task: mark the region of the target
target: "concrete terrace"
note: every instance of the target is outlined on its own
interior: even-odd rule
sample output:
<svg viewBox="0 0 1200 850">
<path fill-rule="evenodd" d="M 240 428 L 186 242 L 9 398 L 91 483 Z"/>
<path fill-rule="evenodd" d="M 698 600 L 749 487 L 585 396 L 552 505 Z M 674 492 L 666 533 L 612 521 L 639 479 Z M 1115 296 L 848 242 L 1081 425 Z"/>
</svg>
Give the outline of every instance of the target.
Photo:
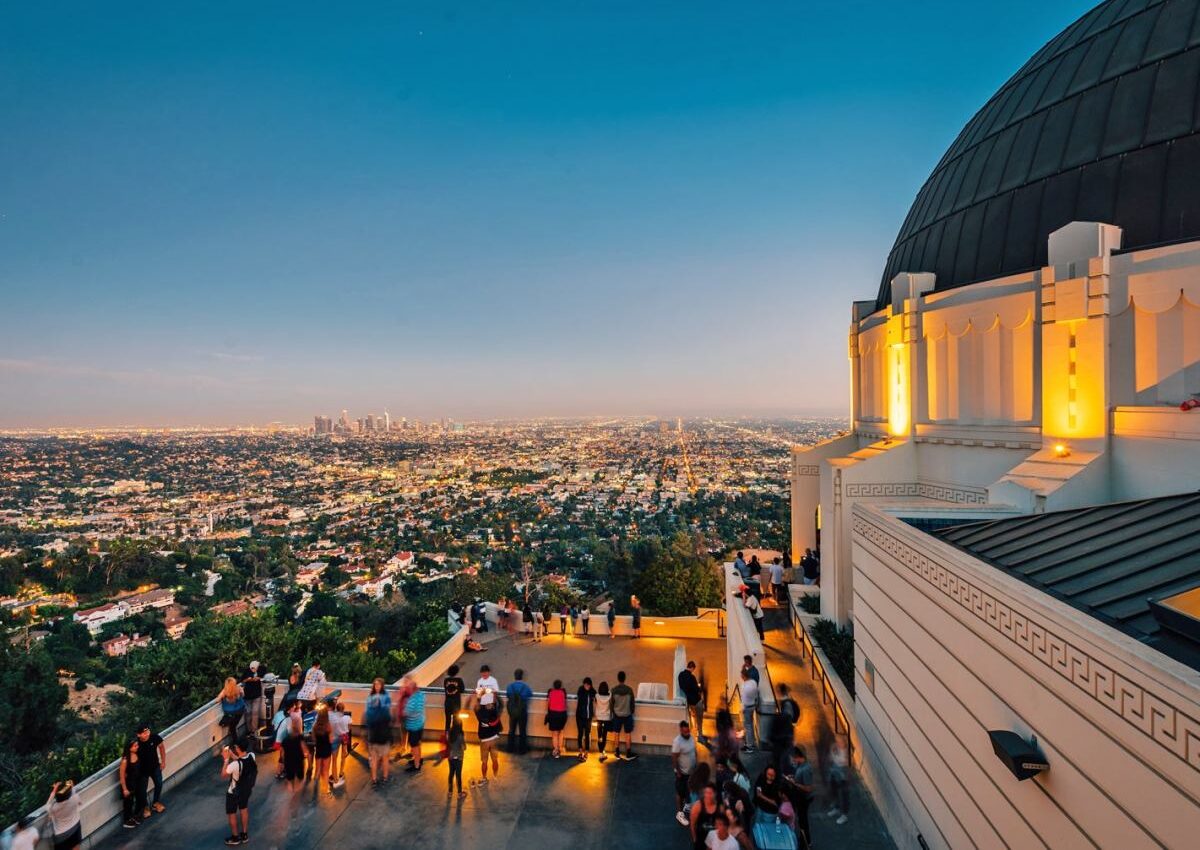
<svg viewBox="0 0 1200 850">
<path fill-rule="evenodd" d="M 634 762 L 562 759 L 556 760 L 543 750 L 519 757 L 501 753 L 500 778 L 460 799 L 446 799 L 447 766 L 428 763 L 418 775 L 404 774 L 402 765 L 395 765 L 390 785 L 372 788 L 364 759 L 357 753 L 347 765 L 347 785 L 331 796 L 311 783 L 294 792 L 274 778 L 275 756 L 261 758 L 259 778 L 251 799 L 251 845 L 267 850 L 307 850 L 318 847 L 360 850 L 407 848 L 546 848 L 650 850 L 689 846 L 685 830 L 673 821 L 673 789 L 669 758 L 647 755 Z M 188 779 L 164 800 L 169 809 L 134 830 L 120 830 L 97 846 L 133 850 L 170 848 L 219 847 L 228 830 L 223 807 L 225 784 L 218 776 L 219 761 Z M 478 749 L 471 745 L 464 768 L 464 781 L 479 775 Z"/>
<path fill-rule="evenodd" d="M 482 663 L 490 666 L 503 686 L 512 681 L 513 670 L 519 667 L 525 671 L 525 679 L 536 692 L 547 692 L 555 679 L 561 679 L 570 694 L 574 694 L 584 676 L 590 676 L 596 685 L 605 680 L 614 686 L 618 670 L 626 671 L 629 683 L 636 688 L 639 683 L 652 682 L 668 685 L 668 693 L 673 693 L 675 651 L 681 643 L 688 659 L 696 661 L 704 679 L 715 693 L 723 687 L 726 675 L 726 644 L 721 640 L 696 638 L 630 637 L 560 635 L 555 631 L 538 643 L 523 635 L 509 636 L 506 632 L 493 632 L 481 636 L 488 650 L 483 653 L 465 653 L 456 660 L 469 687 L 475 683 Z"/>
</svg>

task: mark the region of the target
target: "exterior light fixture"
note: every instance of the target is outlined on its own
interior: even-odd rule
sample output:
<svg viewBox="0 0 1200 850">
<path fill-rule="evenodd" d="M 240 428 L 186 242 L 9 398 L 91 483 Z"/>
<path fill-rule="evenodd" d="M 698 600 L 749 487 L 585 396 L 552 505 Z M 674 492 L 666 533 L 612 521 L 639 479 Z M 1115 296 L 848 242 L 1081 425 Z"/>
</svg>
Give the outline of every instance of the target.
<svg viewBox="0 0 1200 850">
<path fill-rule="evenodd" d="M 994 751 L 1007 768 L 1018 780 L 1023 781 L 1049 769 L 1049 765 L 1037 747 L 1036 736 L 1027 741 L 1011 730 L 987 731 Z"/>
<path fill-rule="evenodd" d="M 1069 446 L 1063 443 L 1058 443 L 1053 446 L 1054 455 L 1058 458 L 1065 458 L 1070 456 L 1071 452 Z"/>
<path fill-rule="evenodd" d="M 661 620 L 655 620 L 653 625 L 660 626 L 664 626 L 665 622 Z"/>
</svg>

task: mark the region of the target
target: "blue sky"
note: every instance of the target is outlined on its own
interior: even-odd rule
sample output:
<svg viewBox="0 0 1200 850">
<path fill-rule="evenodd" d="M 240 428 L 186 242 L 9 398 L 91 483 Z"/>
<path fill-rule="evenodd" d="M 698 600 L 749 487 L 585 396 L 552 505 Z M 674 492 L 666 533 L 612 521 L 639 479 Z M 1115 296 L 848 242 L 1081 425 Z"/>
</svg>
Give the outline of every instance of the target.
<svg viewBox="0 0 1200 850">
<path fill-rule="evenodd" d="M 762 2 L 274 4 L 90 3 L 7 4 L 0 20 L 0 426 L 294 423 L 343 409 L 413 417 L 450 416 L 843 412 L 848 396 L 844 340 L 851 300 L 873 298 L 887 251 L 916 191 L 963 123 L 1036 49 L 1091 5 L 1083 2 Z"/>
</svg>

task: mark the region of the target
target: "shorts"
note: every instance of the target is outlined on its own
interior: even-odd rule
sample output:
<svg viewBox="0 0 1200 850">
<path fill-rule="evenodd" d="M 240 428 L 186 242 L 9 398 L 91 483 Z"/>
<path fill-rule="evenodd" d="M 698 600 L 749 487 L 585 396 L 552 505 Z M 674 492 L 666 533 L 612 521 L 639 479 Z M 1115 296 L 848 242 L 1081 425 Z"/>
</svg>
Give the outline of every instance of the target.
<svg viewBox="0 0 1200 850">
<path fill-rule="evenodd" d="M 424 730 L 422 727 L 422 729 L 410 730 L 406 730 L 405 734 L 407 739 L 407 742 L 410 747 L 419 747 L 423 738 Z"/>
<path fill-rule="evenodd" d="M 390 753 L 391 747 L 391 743 L 368 743 L 368 752 L 370 760 L 386 759 Z"/>
<path fill-rule="evenodd" d="M 227 792 L 225 796 L 225 813 L 228 815 L 236 814 L 239 810 L 244 810 L 248 808 L 248 801 L 250 794 L 249 790 L 244 791 L 240 790 L 233 792 Z"/>
<path fill-rule="evenodd" d="M 55 850 L 72 850 L 82 844 L 82 838 L 81 823 L 79 823 L 69 832 L 62 836 L 55 836 L 54 841 L 54 846 Z"/>
<path fill-rule="evenodd" d="M 617 733 L 625 732 L 632 733 L 634 726 L 634 717 L 631 715 L 626 717 L 620 717 L 614 716 L 609 723 L 609 727 L 610 731 Z"/>
<path fill-rule="evenodd" d="M 551 731 L 557 732 L 562 731 L 565 727 L 567 719 L 567 713 L 564 711 L 550 711 L 547 715 L 547 723 Z"/>
</svg>

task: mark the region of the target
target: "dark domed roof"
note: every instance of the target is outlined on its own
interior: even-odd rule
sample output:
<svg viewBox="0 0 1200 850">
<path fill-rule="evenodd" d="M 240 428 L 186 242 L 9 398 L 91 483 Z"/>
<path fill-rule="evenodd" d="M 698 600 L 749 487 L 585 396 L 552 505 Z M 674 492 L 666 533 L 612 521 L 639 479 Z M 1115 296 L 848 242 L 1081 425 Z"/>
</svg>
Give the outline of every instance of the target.
<svg viewBox="0 0 1200 850">
<path fill-rule="evenodd" d="M 919 192 L 886 263 L 878 304 L 889 302 L 888 282 L 898 272 L 935 272 L 937 290 L 1039 267 L 1047 262 L 1047 235 L 1072 220 L 1110 222 L 1124 228 L 1123 249 L 1200 237 L 1200 109 L 1196 108 L 1200 63 L 1200 0 L 1109 0 L 1084 15 L 1035 54 L 966 125 Z"/>
</svg>

